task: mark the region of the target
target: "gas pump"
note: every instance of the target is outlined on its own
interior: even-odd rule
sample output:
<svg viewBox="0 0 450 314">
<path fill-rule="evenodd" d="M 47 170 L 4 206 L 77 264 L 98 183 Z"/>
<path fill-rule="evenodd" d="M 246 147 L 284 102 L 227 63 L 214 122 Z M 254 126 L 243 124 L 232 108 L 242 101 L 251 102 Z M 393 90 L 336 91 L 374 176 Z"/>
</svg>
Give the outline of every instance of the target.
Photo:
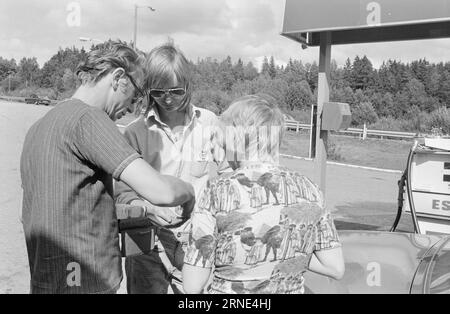
<svg viewBox="0 0 450 314">
<path fill-rule="evenodd" d="M 413 146 L 410 151 L 405 172 L 399 182 L 399 206 L 397 216 L 391 231 L 395 231 L 403 210 L 408 214 L 411 215 L 416 233 L 427 234 L 450 234 L 450 138 L 446 137 L 424 137 L 420 138 L 416 138 Z"/>
</svg>

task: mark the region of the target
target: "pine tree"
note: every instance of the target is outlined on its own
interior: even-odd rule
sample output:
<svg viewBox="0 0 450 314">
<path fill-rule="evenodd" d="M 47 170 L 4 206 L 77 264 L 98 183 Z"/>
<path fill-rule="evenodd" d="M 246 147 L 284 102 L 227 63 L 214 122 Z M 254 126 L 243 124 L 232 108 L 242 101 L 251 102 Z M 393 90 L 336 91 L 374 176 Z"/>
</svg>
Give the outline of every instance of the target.
<svg viewBox="0 0 450 314">
<path fill-rule="evenodd" d="M 234 79 L 232 61 L 230 55 L 225 60 L 220 63 L 218 71 L 221 89 L 225 91 L 230 91 L 234 82 Z"/>
<path fill-rule="evenodd" d="M 359 58 L 359 56 L 356 56 L 352 66 L 352 70 L 351 75 L 352 85 L 351 85 L 354 90 L 359 89 L 365 90 L 372 83 L 373 77 L 373 68 L 371 63 L 369 59 L 365 56 L 363 58 Z"/>
<path fill-rule="evenodd" d="M 347 59 L 343 69 L 343 73 L 344 85 L 347 86 L 353 86 L 352 75 L 352 64 L 349 57 Z"/>
<path fill-rule="evenodd" d="M 258 75 L 258 71 L 257 70 L 254 66 L 252 62 L 248 62 L 246 66 L 244 68 L 244 79 L 247 80 L 251 81 L 255 79 Z"/>
<path fill-rule="evenodd" d="M 268 75 L 266 76 L 270 77 L 270 67 L 269 62 L 267 57 L 265 56 L 263 60 L 261 71 L 261 75 Z"/>
<path fill-rule="evenodd" d="M 274 58 L 275 57 L 271 56 L 269 66 L 269 71 L 268 69 L 269 76 L 273 79 L 275 78 L 277 73 L 277 69 L 275 63 Z"/>
<path fill-rule="evenodd" d="M 306 79 L 312 91 L 314 91 L 317 89 L 318 79 L 318 71 L 319 69 L 317 64 L 315 61 L 311 64 L 307 63 L 305 66 L 306 74 Z"/>
<path fill-rule="evenodd" d="M 236 64 L 234 65 L 232 70 L 235 81 L 240 81 L 244 80 L 244 65 L 243 61 L 239 58 Z"/>
</svg>

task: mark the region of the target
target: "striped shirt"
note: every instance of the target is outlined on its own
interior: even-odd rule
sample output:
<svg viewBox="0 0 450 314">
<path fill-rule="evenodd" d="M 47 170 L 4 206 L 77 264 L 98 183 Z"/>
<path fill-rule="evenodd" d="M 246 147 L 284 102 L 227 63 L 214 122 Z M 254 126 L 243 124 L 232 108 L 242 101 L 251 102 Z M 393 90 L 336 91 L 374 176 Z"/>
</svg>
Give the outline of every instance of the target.
<svg viewBox="0 0 450 314">
<path fill-rule="evenodd" d="M 71 99 L 60 103 L 32 126 L 25 139 L 21 160 L 21 174 L 23 193 L 23 203 L 22 214 L 30 267 L 32 293 L 101 293 L 114 292 L 118 287 L 122 278 L 117 221 L 114 205 L 112 177 L 119 179 L 122 172 L 131 162 L 141 156 L 130 146 L 104 111 L 90 106 L 78 100 Z"/>
</svg>

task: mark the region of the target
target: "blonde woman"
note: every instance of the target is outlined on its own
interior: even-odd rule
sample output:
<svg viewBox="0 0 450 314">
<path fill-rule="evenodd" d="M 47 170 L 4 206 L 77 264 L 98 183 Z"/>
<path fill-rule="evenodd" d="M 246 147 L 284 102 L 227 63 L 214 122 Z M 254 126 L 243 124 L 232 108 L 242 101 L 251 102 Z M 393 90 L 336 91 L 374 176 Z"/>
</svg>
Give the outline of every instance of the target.
<svg viewBox="0 0 450 314">
<path fill-rule="evenodd" d="M 323 197 L 318 187 L 299 174 L 279 165 L 278 160 L 279 147 L 281 142 L 284 119 L 273 98 L 266 95 L 252 95 L 240 98 L 233 102 L 223 114 L 222 119 L 226 127 L 227 155 L 234 171 L 223 174 L 208 183 L 212 197 L 221 193 L 221 189 L 217 187 L 216 181 L 230 180 L 230 186 L 239 191 L 239 208 L 228 211 L 217 205 L 213 205 L 205 209 L 196 206 L 191 218 L 192 226 L 190 241 L 183 270 L 184 288 L 187 293 L 201 293 L 208 282 L 212 269 L 214 269 L 212 282 L 207 288 L 208 293 L 283 293 L 304 293 L 304 272 L 308 270 L 337 279 L 342 278 L 344 271 L 344 263 L 340 244 L 332 219 L 324 206 Z M 267 201 L 256 207 L 252 199 L 252 188 L 256 183 L 266 189 Z M 305 197 L 297 198 L 299 189 L 305 191 Z M 227 248 L 232 248 L 233 258 L 229 258 L 228 253 Z M 305 234 L 301 229 L 308 224 L 309 231 Z M 227 236 L 226 248 L 219 247 Z M 287 187 L 287 182 L 291 185 L 302 184 L 291 189 Z"/>
</svg>

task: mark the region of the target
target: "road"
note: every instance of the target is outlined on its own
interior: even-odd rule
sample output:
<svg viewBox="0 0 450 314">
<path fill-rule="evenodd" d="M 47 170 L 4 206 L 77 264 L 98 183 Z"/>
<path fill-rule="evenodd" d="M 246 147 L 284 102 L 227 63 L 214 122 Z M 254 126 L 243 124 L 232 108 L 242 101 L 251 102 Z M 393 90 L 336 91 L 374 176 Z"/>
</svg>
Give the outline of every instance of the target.
<svg viewBox="0 0 450 314">
<path fill-rule="evenodd" d="M 11 103 L 0 101 L 0 137 L 1 141 L 0 152 L 0 228 L 1 232 L 0 241 L 0 294 L 9 293 L 29 293 L 29 271 L 24 236 L 21 224 L 19 220 L 21 203 L 20 156 L 25 135 L 30 126 L 52 108 L 19 103 Z M 398 174 L 388 173 L 329 165 L 327 169 L 327 180 L 326 199 L 327 205 L 334 213 L 338 229 L 388 229 L 392 223 L 396 212 L 397 186 Z M 282 158 L 281 163 L 287 166 L 313 178 L 313 164 L 309 161 Z M 406 217 L 401 221 L 400 228 L 409 231 L 411 226 Z"/>
</svg>

